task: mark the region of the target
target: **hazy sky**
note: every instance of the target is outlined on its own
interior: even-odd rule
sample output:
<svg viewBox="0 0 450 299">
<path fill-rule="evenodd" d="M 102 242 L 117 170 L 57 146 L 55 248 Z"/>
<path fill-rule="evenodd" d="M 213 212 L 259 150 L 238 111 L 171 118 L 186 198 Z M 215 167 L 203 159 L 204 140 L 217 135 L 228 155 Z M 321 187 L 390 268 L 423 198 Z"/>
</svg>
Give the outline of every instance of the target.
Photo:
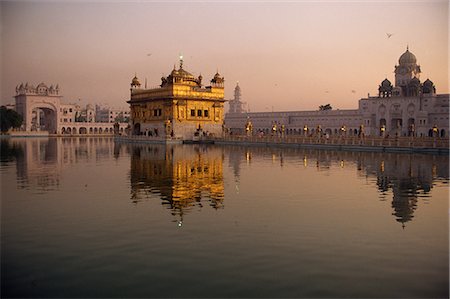
<svg viewBox="0 0 450 299">
<path fill-rule="evenodd" d="M 226 99 L 231 99 L 237 80 L 241 87 L 244 101 L 248 103 L 251 111 L 290 110 L 316 110 L 319 105 L 329 103 L 335 108 L 356 108 L 358 99 L 377 92 L 378 84 L 386 77 L 393 82 L 395 65 L 408 44 L 411 52 L 415 54 L 422 69 L 421 81 L 429 77 L 435 84 L 439 93 L 448 93 L 448 1 L 357 1 L 229 2 L 19 2 L 1 1 L 1 103 L 12 102 L 16 85 L 22 82 L 59 84 L 64 102 L 101 103 L 116 107 L 126 107 L 131 80 L 136 72 L 142 83 L 147 79 L 149 87 L 160 85 L 160 77 L 169 75 L 181 52 L 184 56 L 184 68 L 195 75 L 201 74 L 207 84 L 217 70 L 225 77 Z M 386 33 L 393 33 L 389 39 Z"/>
</svg>

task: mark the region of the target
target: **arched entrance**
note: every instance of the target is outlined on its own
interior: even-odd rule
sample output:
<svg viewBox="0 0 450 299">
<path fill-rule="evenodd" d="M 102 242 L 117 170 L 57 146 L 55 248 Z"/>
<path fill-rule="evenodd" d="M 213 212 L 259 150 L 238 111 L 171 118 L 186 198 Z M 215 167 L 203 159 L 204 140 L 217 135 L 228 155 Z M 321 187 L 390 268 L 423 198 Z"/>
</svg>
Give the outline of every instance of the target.
<svg viewBox="0 0 450 299">
<path fill-rule="evenodd" d="M 409 118 L 408 121 L 408 136 L 415 136 L 415 119 L 413 118 Z"/>
<path fill-rule="evenodd" d="M 47 87 L 47 84 L 41 83 L 36 87 L 27 83 L 25 86 L 22 84 L 16 88 L 15 102 L 16 106 L 16 110 L 23 118 L 23 129 L 26 131 L 46 131 L 51 134 L 60 133 L 59 121 L 60 99 L 59 90 L 59 86 L 53 87 L 54 86 Z"/>
<path fill-rule="evenodd" d="M 402 130 L 402 119 L 400 118 L 392 118 L 391 121 L 391 130 L 393 133 L 397 133 L 400 134 Z"/>
<path fill-rule="evenodd" d="M 56 121 L 57 119 L 56 112 L 54 109 L 47 107 L 40 107 L 38 106 L 31 109 L 30 118 L 26 121 L 29 123 L 25 125 L 30 128 L 31 131 L 47 131 L 50 133 L 56 133 L 57 127 Z"/>
<path fill-rule="evenodd" d="M 133 135 L 140 135 L 141 133 L 141 127 L 140 123 L 136 123 L 135 125 L 134 123 L 133 131 Z"/>
</svg>

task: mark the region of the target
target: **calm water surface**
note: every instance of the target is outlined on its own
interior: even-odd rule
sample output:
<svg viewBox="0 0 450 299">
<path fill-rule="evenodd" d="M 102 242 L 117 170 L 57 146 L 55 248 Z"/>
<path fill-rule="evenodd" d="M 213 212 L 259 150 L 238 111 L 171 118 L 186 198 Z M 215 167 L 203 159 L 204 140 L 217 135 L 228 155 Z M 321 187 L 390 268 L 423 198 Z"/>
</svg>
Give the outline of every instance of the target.
<svg viewBox="0 0 450 299">
<path fill-rule="evenodd" d="M 177 146 L 115 144 L 110 138 L 69 138 L 1 140 L 1 297 L 355 297 L 449 297 L 448 156 L 343 152 L 255 147 L 181 145 Z"/>
</svg>

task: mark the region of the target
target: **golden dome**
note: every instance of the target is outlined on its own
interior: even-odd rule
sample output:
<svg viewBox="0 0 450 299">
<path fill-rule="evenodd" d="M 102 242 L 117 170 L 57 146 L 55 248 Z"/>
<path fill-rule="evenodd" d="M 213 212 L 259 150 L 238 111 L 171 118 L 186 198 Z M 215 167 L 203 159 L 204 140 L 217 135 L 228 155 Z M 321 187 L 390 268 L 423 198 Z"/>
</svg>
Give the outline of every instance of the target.
<svg viewBox="0 0 450 299">
<path fill-rule="evenodd" d="M 136 75 L 135 75 L 133 79 L 132 80 L 131 85 L 134 86 L 139 86 L 141 85 Z"/>
</svg>

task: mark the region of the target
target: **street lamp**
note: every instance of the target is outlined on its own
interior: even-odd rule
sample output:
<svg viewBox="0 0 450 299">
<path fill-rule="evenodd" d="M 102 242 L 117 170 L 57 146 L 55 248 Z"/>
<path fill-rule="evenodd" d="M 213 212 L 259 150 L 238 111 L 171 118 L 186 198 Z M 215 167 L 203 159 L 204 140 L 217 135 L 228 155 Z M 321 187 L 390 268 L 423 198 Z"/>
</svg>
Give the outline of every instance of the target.
<svg viewBox="0 0 450 299">
<path fill-rule="evenodd" d="M 345 135 L 346 130 L 346 126 L 344 125 L 342 125 L 340 129 L 341 133 L 341 135 Z"/>
<path fill-rule="evenodd" d="M 252 134 L 252 123 L 248 117 L 247 122 L 245 126 L 246 134 L 247 136 L 251 136 Z"/>
<path fill-rule="evenodd" d="M 386 128 L 384 124 L 383 124 L 380 129 L 380 134 L 383 138 L 385 133 Z"/>
<path fill-rule="evenodd" d="M 436 123 L 433 127 L 432 132 L 433 130 L 433 137 L 438 137 L 438 126 L 437 128 Z"/>
</svg>

